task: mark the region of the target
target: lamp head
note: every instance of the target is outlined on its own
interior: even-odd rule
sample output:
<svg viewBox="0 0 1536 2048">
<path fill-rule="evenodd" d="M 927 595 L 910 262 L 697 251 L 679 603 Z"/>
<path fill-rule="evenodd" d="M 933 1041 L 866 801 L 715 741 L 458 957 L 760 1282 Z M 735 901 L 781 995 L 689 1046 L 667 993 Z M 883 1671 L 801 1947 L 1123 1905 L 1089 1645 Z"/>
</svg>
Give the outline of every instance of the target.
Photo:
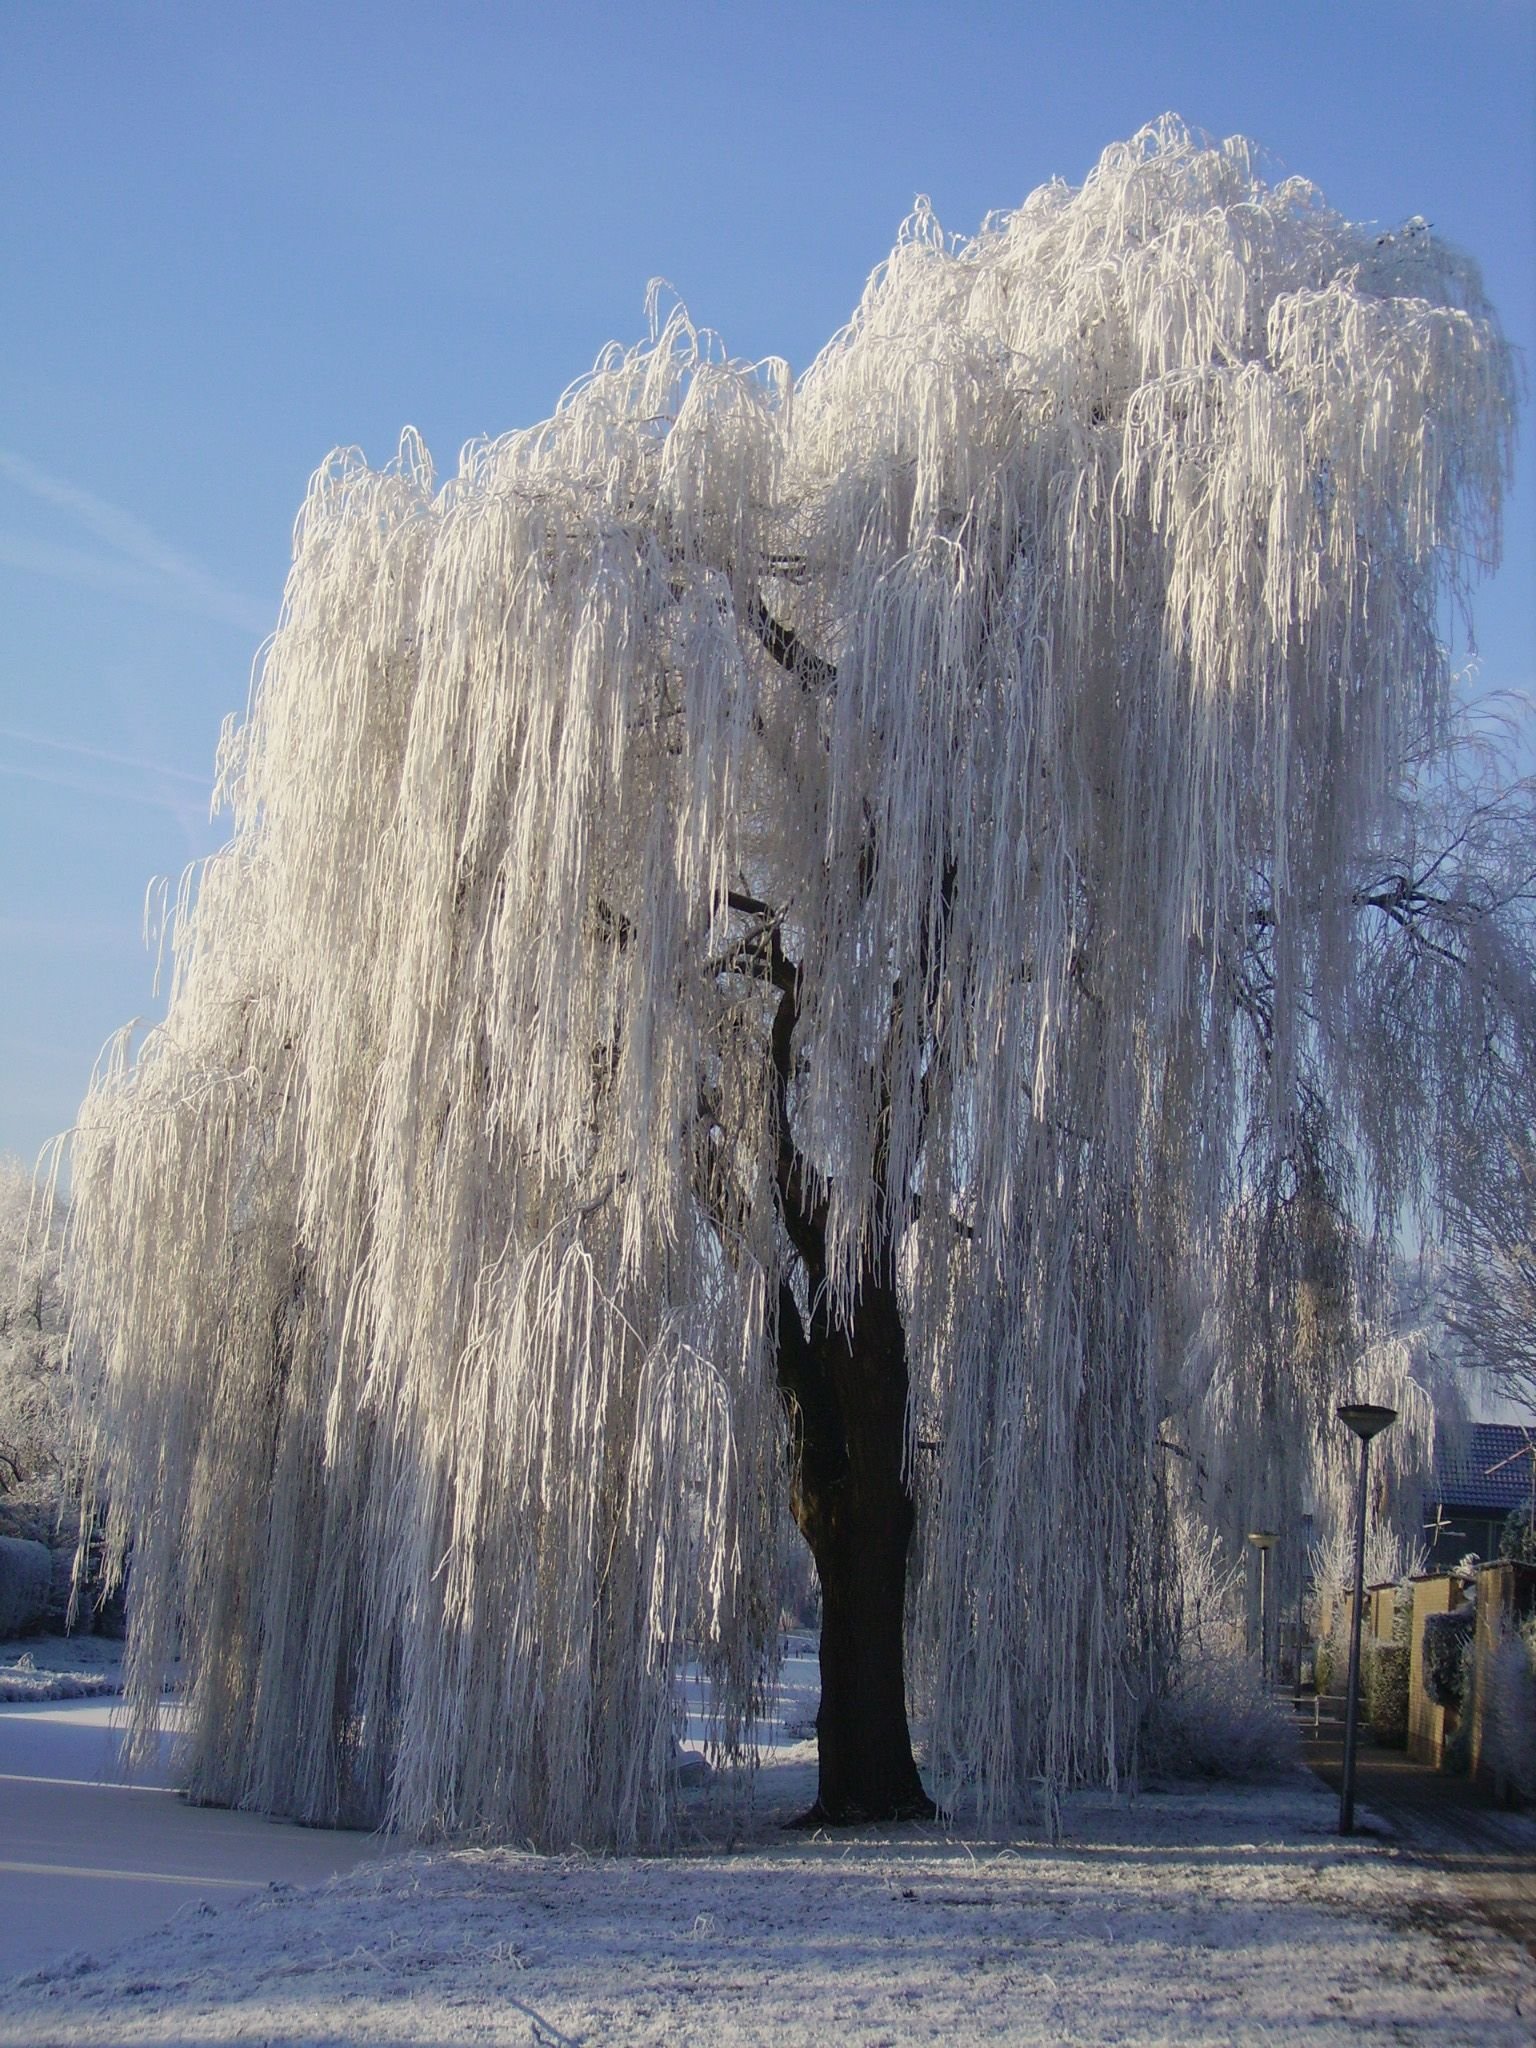
<svg viewBox="0 0 1536 2048">
<path fill-rule="evenodd" d="M 1397 1411 L 1393 1408 L 1364 1403 L 1345 1403 L 1337 1409 L 1338 1418 L 1355 1434 L 1363 1440 L 1368 1441 L 1391 1425 L 1396 1420 Z"/>
<path fill-rule="evenodd" d="M 1272 1547 L 1275 1541 L 1275 1533 L 1267 1530 L 1250 1530 L 1246 1536 L 1246 1540 L 1249 1544 L 1262 1551 Z"/>
</svg>

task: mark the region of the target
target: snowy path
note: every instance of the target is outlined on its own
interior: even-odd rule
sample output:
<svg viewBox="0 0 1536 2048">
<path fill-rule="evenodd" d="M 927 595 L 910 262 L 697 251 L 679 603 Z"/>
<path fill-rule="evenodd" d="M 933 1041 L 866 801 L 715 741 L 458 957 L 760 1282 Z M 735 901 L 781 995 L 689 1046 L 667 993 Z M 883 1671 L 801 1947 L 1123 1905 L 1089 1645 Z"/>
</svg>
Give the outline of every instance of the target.
<svg viewBox="0 0 1536 2048">
<path fill-rule="evenodd" d="M 276 1881 L 311 1886 L 382 1851 L 375 1838 L 278 1825 L 247 1815 L 185 1806 L 168 1788 L 164 1766 L 126 1785 L 119 1764 L 114 1700 L 98 1699 L 0 1706 L 0 1979 L 46 1965 L 70 1950 L 100 1951 L 139 1936 L 200 1901 L 222 1901 Z"/>
</svg>

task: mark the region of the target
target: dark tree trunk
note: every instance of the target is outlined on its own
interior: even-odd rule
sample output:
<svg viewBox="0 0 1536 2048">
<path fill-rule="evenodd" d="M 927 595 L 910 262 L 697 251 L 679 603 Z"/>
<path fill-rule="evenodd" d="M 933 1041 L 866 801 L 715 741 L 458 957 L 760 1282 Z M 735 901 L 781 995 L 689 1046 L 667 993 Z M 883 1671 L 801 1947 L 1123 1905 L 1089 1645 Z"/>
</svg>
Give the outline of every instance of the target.
<svg viewBox="0 0 1536 2048">
<path fill-rule="evenodd" d="M 913 1758 L 905 1705 L 904 1622 L 907 1565 L 915 1511 L 904 1471 L 909 1368 L 892 1243 L 879 1244 L 868 1257 L 846 1322 L 836 1321 L 826 1277 L 827 1208 L 825 1191 L 796 1144 L 791 1115 L 800 976 L 782 950 L 778 922 L 773 919 L 754 938 L 757 967 L 778 991 L 771 1036 L 777 1130 L 777 1182 L 783 1225 L 803 1268 L 810 1313 L 803 1319 L 788 1281 L 780 1286 L 777 1369 L 793 1435 L 792 1507 L 818 1567 L 823 1599 L 818 1797 L 802 1825 L 931 1818 L 936 1810 L 924 1790 Z M 767 914 L 757 899 L 738 897 L 731 905 L 751 917 Z M 876 1176 L 884 1178 L 883 1141 Z"/>
<path fill-rule="evenodd" d="M 795 1433 L 794 1513 L 818 1566 L 823 1602 L 820 1654 L 822 1689 L 818 1719 L 819 1795 L 801 1825 L 931 1818 L 936 1812 L 922 1785 L 912 1753 L 906 1710 L 903 1645 L 907 1563 L 914 1522 L 913 1502 L 904 1474 L 908 1377 L 902 1314 L 888 1258 L 866 1273 L 851 1326 L 833 1324 L 822 1292 L 807 1329 L 787 1285 L 780 1297 L 779 1374 Z"/>
</svg>

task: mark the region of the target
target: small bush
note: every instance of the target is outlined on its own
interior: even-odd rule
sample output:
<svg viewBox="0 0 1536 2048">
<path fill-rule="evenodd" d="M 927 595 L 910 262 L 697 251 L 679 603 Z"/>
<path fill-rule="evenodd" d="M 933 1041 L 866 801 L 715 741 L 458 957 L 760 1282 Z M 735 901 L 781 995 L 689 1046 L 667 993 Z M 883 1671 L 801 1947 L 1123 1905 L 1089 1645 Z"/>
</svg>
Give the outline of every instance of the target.
<svg viewBox="0 0 1536 2048">
<path fill-rule="evenodd" d="M 1407 1736 L 1410 1650 L 1407 1645 L 1394 1642 L 1373 1644 L 1364 1660 L 1362 1691 L 1366 1714 L 1378 1743 L 1395 1746 L 1404 1745 Z"/>
<path fill-rule="evenodd" d="M 1254 1779 L 1284 1775 L 1299 1761 L 1299 1741 L 1292 1711 L 1273 1699 L 1254 1660 L 1242 1655 L 1214 1653 L 1191 1657 L 1161 1697 L 1152 1704 L 1144 1723 L 1141 1756 L 1145 1773 L 1157 1779 Z"/>
<path fill-rule="evenodd" d="M 1423 1631 L 1423 1680 L 1425 1693 L 1433 1704 L 1449 1710 L 1461 1711 L 1466 1699 L 1476 1609 L 1469 1605 L 1449 1611 L 1426 1616 Z"/>
<path fill-rule="evenodd" d="M 1314 1669 L 1316 1693 L 1324 1697 L 1330 1692 L 1335 1671 L 1336 1660 L 1332 1645 L 1326 1641 L 1319 1644 L 1316 1651 Z"/>
</svg>

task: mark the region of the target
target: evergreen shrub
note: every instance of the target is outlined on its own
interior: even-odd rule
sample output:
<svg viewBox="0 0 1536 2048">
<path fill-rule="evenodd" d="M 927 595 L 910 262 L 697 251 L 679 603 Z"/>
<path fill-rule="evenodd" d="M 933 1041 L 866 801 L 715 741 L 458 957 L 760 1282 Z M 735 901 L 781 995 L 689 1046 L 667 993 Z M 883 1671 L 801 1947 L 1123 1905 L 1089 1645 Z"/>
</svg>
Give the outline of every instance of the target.
<svg viewBox="0 0 1536 2048">
<path fill-rule="evenodd" d="M 1426 1616 L 1423 1631 L 1423 1679 L 1425 1692 L 1432 1703 L 1443 1708 L 1460 1711 L 1465 1703 L 1476 1608 L 1468 1605 L 1451 1611 Z"/>
<path fill-rule="evenodd" d="M 1365 1712 L 1377 1741 L 1386 1745 L 1400 1746 L 1406 1743 L 1407 1731 L 1410 1651 L 1406 1644 L 1381 1642 L 1372 1645 L 1363 1658 L 1362 1693 Z"/>
</svg>

